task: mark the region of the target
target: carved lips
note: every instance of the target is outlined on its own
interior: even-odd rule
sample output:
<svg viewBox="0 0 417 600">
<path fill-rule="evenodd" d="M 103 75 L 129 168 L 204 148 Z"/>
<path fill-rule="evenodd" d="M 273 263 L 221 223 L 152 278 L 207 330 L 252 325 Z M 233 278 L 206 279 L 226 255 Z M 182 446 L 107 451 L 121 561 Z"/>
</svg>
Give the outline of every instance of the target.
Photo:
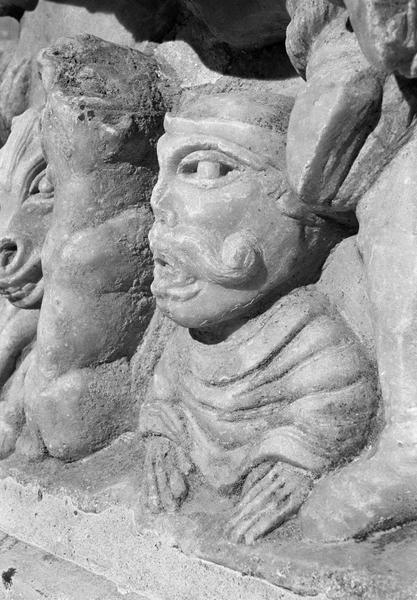
<svg viewBox="0 0 417 600">
<path fill-rule="evenodd" d="M 156 298 L 170 298 L 177 301 L 183 302 L 189 300 L 197 295 L 201 289 L 196 277 L 188 272 L 183 261 L 181 261 L 165 252 L 153 247 L 154 260 L 155 264 L 154 271 L 154 280 L 151 286 L 151 289 Z"/>
<path fill-rule="evenodd" d="M 39 253 L 31 256 L 26 260 L 25 252 L 24 248 L 6 240 L 0 249 L 0 294 L 6 297 L 11 303 L 20 308 L 29 308 L 39 304 L 43 295 L 43 284 L 42 271 Z"/>
</svg>

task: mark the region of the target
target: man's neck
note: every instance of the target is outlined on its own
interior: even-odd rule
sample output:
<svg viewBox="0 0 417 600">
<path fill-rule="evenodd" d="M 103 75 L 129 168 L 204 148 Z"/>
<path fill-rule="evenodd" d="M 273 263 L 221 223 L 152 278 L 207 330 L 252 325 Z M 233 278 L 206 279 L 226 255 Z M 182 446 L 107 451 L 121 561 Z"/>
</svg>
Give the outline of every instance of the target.
<svg viewBox="0 0 417 600">
<path fill-rule="evenodd" d="M 238 333 L 242 326 L 248 321 L 247 317 L 240 318 L 225 322 L 220 323 L 216 325 L 204 328 L 189 329 L 192 338 L 200 343 L 207 345 L 212 345 L 231 340 L 238 335 Z"/>
</svg>

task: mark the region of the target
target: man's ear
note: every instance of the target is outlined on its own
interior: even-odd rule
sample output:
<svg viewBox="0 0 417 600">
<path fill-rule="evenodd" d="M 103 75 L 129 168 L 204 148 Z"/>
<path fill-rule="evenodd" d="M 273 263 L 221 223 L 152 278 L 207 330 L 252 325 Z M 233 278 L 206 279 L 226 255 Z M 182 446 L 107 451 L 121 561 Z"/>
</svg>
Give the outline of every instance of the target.
<svg viewBox="0 0 417 600">
<path fill-rule="evenodd" d="M 330 205 L 370 133 L 378 122 L 382 97 L 382 77 L 367 61 L 361 51 L 355 35 L 346 29 L 346 19 L 342 16 L 329 23 L 314 43 L 307 68 L 307 84 L 296 100 L 289 124 L 287 144 L 287 166 L 290 185 L 302 202 L 319 207 Z"/>
</svg>

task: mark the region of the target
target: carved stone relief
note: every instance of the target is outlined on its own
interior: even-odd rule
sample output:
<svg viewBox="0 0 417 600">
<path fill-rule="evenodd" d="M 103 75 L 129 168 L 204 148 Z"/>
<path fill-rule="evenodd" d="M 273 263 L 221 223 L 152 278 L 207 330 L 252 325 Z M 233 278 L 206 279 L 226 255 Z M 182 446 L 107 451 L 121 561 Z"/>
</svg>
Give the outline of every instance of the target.
<svg viewBox="0 0 417 600">
<path fill-rule="evenodd" d="M 315 544 L 360 539 L 417 519 L 415 319 L 416 227 L 415 216 L 416 8 L 411 0 L 392 3 L 373 0 L 299 0 L 252 2 L 160 1 L 155 14 L 148 3 L 138 3 L 149 17 L 146 27 L 127 23 L 125 10 L 101 7 L 124 28 L 120 44 L 90 34 L 102 21 L 88 21 L 83 34 L 49 42 L 36 59 L 20 40 L 0 86 L 0 268 L 0 469 L 31 462 L 45 474 L 51 466 L 62 474 L 117 461 L 124 466 L 123 476 L 110 476 L 117 503 L 135 509 L 138 527 L 180 529 L 182 523 L 199 523 L 206 509 L 219 541 L 213 556 L 225 547 L 270 566 L 275 543 Z M 30 39 L 30 23 L 55 10 L 48 0 L 24 6 L 18 1 L 0 9 L 25 14 L 21 28 Z M 192 42 L 181 73 L 181 52 Z"/>
<path fill-rule="evenodd" d="M 228 494 L 237 494 L 236 513 L 230 524 L 232 539 L 252 542 L 296 513 L 319 475 L 358 452 L 365 443 L 377 398 L 373 371 L 358 343 L 314 286 L 302 287 L 314 280 L 326 254 L 342 235 L 338 224 L 321 218 L 298 200 L 289 187 L 285 172 L 285 135 L 292 105 L 288 98 L 230 93 L 207 96 L 185 105 L 176 116 L 166 116 L 166 132 L 159 142 L 160 174 L 152 199 L 155 222 L 149 235 L 155 263 L 153 289 L 159 308 L 181 326 L 169 343 L 156 370 L 153 388 L 140 413 L 140 427 L 147 445 L 146 472 L 147 500 L 152 510 L 172 510 L 186 496 L 188 471 L 195 465 L 207 482 Z"/>
<path fill-rule="evenodd" d="M 72 460 L 95 450 L 132 426 L 135 420 L 135 405 L 130 393 L 129 361 L 138 346 L 152 313 L 153 303 L 150 293 L 151 263 L 146 237 L 152 220 L 147 199 L 154 181 L 156 166 L 153 149 L 160 130 L 165 107 L 156 65 L 151 59 L 137 52 L 86 36 L 72 41 L 65 41 L 41 54 L 40 63 L 47 99 L 42 118 L 42 139 L 55 198 L 52 222 L 42 253 L 45 288 L 33 361 L 28 371 L 25 388 L 26 428 L 25 451 L 30 454 L 43 451 L 44 446 L 52 456 Z"/>
<path fill-rule="evenodd" d="M 2 217 L 0 245 L 0 286 L 2 309 L 0 379 L 3 388 L 2 395 L 0 424 L 1 454 L 2 459 L 14 450 L 16 440 L 23 423 L 23 378 L 31 348 L 35 339 L 43 290 L 43 280 L 40 256 L 46 233 L 49 227 L 53 200 L 53 191 L 46 179 L 46 164 L 41 150 L 39 132 L 39 115 L 37 111 L 30 109 L 14 120 L 11 134 L 0 152 L 1 193 L 0 200 Z"/>
</svg>

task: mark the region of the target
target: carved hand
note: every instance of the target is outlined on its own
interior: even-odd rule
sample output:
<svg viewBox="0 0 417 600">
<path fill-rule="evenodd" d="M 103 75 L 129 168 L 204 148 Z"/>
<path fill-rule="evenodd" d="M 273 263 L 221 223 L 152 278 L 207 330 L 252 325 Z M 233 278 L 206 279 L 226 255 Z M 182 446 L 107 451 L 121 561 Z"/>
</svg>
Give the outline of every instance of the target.
<svg viewBox="0 0 417 600">
<path fill-rule="evenodd" d="M 235 508 L 230 524 L 229 535 L 233 542 L 251 544 L 282 524 L 298 511 L 311 489 L 313 478 L 309 473 L 297 467 L 284 463 L 274 463 L 267 461 L 254 468 L 247 477 L 242 490 L 240 500 Z"/>
<path fill-rule="evenodd" d="M 187 476 L 192 469 L 192 464 L 181 448 L 176 445 L 169 439 L 161 436 L 150 436 L 146 441 L 145 477 L 144 481 L 145 489 L 145 501 L 150 511 L 155 513 L 165 511 L 171 512 L 177 510 L 188 494 Z"/>
</svg>

